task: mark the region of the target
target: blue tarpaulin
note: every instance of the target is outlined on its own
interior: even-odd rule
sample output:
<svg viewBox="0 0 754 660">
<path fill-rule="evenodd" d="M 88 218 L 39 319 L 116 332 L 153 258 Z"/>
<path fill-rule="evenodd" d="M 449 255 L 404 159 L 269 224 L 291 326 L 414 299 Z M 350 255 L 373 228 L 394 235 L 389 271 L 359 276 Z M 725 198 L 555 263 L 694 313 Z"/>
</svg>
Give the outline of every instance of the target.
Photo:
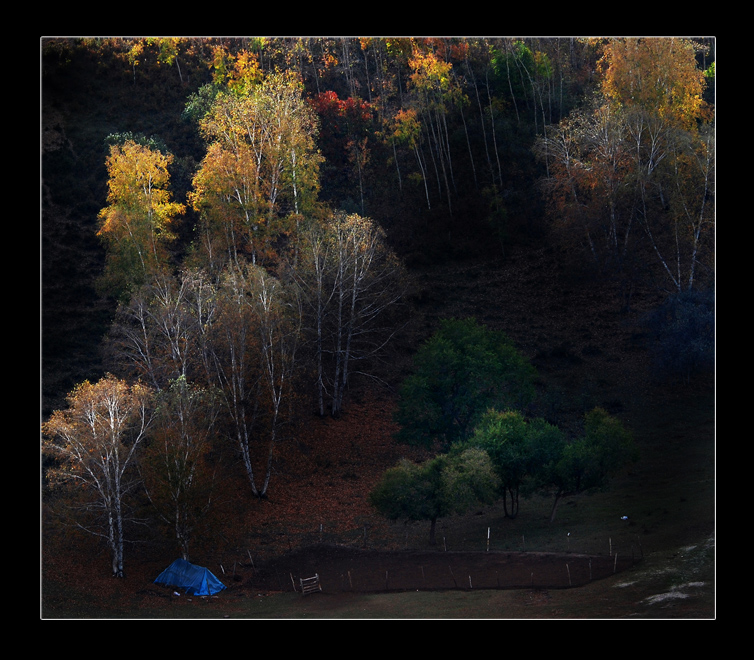
<svg viewBox="0 0 754 660">
<path fill-rule="evenodd" d="M 154 583 L 171 586 L 186 590 L 186 595 L 210 596 L 226 588 L 219 579 L 206 568 L 194 565 L 183 559 L 177 559 L 155 579 Z"/>
</svg>

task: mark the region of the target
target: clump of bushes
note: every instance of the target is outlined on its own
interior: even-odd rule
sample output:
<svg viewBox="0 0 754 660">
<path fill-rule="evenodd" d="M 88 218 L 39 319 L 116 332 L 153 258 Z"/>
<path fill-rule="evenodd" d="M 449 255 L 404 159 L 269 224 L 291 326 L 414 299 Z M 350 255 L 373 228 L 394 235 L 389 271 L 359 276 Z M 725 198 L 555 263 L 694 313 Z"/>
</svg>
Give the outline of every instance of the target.
<svg viewBox="0 0 754 660">
<path fill-rule="evenodd" d="M 650 341 L 650 347 L 656 374 L 659 378 L 682 378 L 688 381 L 695 375 L 709 372 L 714 368 L 715 352 L 715 301 L 714 290 L 699 291 L 691 290 L 669 296 L 664 303 L 645 318 L 645 325 Z"/>
</svg>

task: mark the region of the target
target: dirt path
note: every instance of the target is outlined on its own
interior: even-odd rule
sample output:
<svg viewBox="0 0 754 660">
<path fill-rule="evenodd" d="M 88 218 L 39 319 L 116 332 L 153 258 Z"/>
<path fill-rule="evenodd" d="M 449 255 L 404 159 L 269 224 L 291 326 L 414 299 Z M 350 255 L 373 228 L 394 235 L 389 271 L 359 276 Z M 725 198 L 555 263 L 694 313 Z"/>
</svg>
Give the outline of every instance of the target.
<svg viewBox="0 0 754 660">
<path fill-rule="evenodd" d="M 242 581 L 243 587 L 250 589 L 290 591 L 295 587 L 299 589 L 299 579 L 319 575 L 322 592 L 373 592 L 459 589 L 563 588 L 576 587 L 610 576 L 635 564 L 633 557 L 590 556 L 579 554 L 493 552 L 418 552 L 358 550 L 340 546 L 317 545 L 289 553 L 253 570 Z"/>
</svg>

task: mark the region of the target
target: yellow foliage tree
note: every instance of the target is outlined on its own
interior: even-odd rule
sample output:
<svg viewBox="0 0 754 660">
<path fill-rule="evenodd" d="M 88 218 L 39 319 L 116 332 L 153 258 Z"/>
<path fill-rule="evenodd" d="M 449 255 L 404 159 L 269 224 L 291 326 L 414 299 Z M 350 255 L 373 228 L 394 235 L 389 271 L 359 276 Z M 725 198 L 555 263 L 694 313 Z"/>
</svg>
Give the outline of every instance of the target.
<svg viewBox="0 0 754 660">
<path fill-rule="evenodd" d="M 666 120 L 688 130 L 701 118 L 706 108 L 702 97 L 705 86 L 704 72 L 697 65 L 695 58 L 696 46 L 691 40 L 678 38 L 633 38 L 611 40 L 606 44 L 599 65 L 602 75 L 602 90 L 607 98 L 626 107 L 639 106 L 653 111 Z"/>
<path fill-rule="evenodd" d="M 612 39 L 604 43 L 600 61 L 601 92 L 592 103 L 574 111 L 537 141 L 537 152 L 549 168 L 545 188 L 554 217 L 566 240 L 583 235 L 597 265 L 621 269 L 647 246 L 656 257 L 660 275 L 679 292 L 696 287 L 702 272 L 709 277 L 713 272 L 714 224 L 714 109 L 704 101 L 705 73 L 698 65 L 695 54 L 704 46 L 683 38 L 647 38 L 639 39 Z M 579 227 L 578 235 L 570 230 Z"/>
<path fill-rule="evenodd" d="M 231 93 L 220 93 L 201 123 L 202 133 L 210 145 L 195 179 L 190 201 L 202 217 L 202 248 L 211 261 L 226 259 L 233 261 L 241 254 L 247 254 L 253 263 L 271 258 L 273 242 L 289 229 L 290 218 L 299 216 L 315 201 L 319 186 L 319 166 L 321 159 L 314 141 L 317 129 L 314 114 L 303 98 L 301 85 L 293 75 L 271 74 L 258 84 L 231 88 Z"/>
<path fill-rule="evenodd" d="M 184 212 L 184 206 L 172 201 L 168 187 L 170 178 L 168 167 L 174 157 L 128 139 L 123 145 L 113 145 L 106 163 L 109 176 L 107 206 L 99 212 L 100 225 L 97 234 L 106 244 L 109 250 L 105 279 L 106 284 L 120 292 L 129 290 L 132 285 L 142 283 L 148 274 L 160 268 L 167 260 L 167 247 L 176 237 L 173 228 L 176 218 Z"/>
</svg>

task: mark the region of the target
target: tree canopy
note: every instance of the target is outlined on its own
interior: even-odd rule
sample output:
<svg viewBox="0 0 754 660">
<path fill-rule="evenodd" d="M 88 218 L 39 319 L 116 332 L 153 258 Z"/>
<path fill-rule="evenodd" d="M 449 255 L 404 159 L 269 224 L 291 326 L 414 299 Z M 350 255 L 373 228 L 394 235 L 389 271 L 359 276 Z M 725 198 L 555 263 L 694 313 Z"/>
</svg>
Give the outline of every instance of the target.
<svg viewBox="0 0 754 660">
<path fill-rule="evenodd" d="M 526 493 L 531 493 L 543 466 L 548 465 L 561 452 L 566 440 L 565 434 L 562 430 L 540 418 L 527 419 L 518 411 L 501 412 L 490 408 L 480 420 L 467 444 L 488 453 L 499 478 L 505 516 L 515 519 L 519 510 L 519 499 L 523 488 Z"/>
<path fill-rule="evenodd" d="M 610 415 L 603 409 L 598 407 L 585 414 L 584 434 L 561 445 L 559 449 L 535 476 L 540 488 L 555 493 L 550 521 L 554 520 L 558 504 L 564 496 L 605 488 L 616 474 L 638 458 L 638 454 L 632 433 L 616 418 Z"/>
<path fill-rule="evenodd" d="M 443 320 L 438 330 L 420 348 L 415 356 L 413 373 L 405 379 L 401 386 L 396 421 L 402 426 L 397 436 L 404 442 L 430 444 L 436 441 L 446 448 L 457 441 L 467 439 L 485 412 L 490 408 L 522 410 L 533 401 L 536 371 L 503 332 L 491 330 L 471 318 Z"/>
<path fill-rule="evenodd" d="M 112 556 L 113 577 L 124 577 L 124 545 L 127 538 L 128 501 L 138 482 L 137 459 L 153 418 L 152 391 L 138 382 L 132 384 L 108 374 L 96 383 L 82 382 L 68 396 L 69 409 L 54 412 L 42 426 L 44 452 L 56 461 L 46 474 L 51 481 L 72 488 L 79 503 L 82 515 L 75 521 L 79 527 L 106 540 Z"/>
<path fill-rule="evenodd" d="M 369 500 L 381 514 L 392 520 L 430 521 L 430 544 L 436 544 L 435 529 L 437 519 L 451 515 L 464 513 L 469 507 L 494 501 L 498 480 L 487 453 L 473 448 L 447 454 L 441 454 L 420 464 L 403 459 L 394 467 L 387 470 L 380 481 L 370 494 Z"/>
<path fill-rule="evenodd" d="M 108 186 L 108 206 L 101 210 L 99 216 L 101 223 L 97 234 L 108 245 L 109 255 L 106 273 L 109 288 L 118 294 L 129 290 L 145 282 L 149 275 L 164 267 L 167 262 L 167 247 L 176 237 L 174 226 L 176 218 L 184 212 L 184 205 L 171 201 L 169 166 L 174 157 L 130 139 L 123 144 L 115 144 L 110 147 L 110 154 L 106 162 L 109 177 Z"/>
</svg>

